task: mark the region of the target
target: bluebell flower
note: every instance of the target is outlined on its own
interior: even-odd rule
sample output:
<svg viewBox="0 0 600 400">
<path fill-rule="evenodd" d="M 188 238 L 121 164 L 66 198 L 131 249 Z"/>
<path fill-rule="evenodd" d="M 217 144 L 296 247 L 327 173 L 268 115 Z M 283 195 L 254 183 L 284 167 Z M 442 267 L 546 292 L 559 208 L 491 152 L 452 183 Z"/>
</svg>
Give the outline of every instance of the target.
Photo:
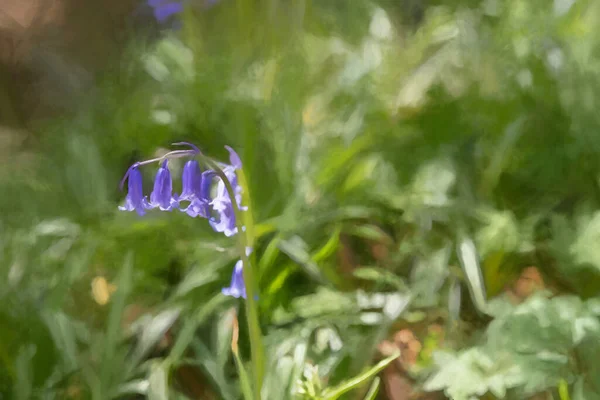
<svg viewBox="0 0 600 400">
<path fill-rule="evenodd" d="M 225 147 L 228 151 L 230 155 L 230 164 L 236 169 L 241 169 L 242 167 L 242 163 L 240 158 L 238 154 L 229 146 L 225 146 Z"/>
<path fill-rule="evenodd" d="M 194 160 L 190 160 L 185 163 L 182 174 L 182 192 L 178 199 L 181 201 L 191 201 L 195 198 L 199 196 L 200 189 L 202 178 L 202 173 L 198 161 Z"/>
<path fill-rule="evenodd" d="M 124 206 L 119 206 L 119 210 L 126 211 L 136 211 L 141 216 L 145 214 L 145 209 L 148 208 L 148 204 L 147 200 L 143 194 L 142 174 L 136 166 L 130 168 L 125 177 L 128 181 L 128 192 L 126 197 Z"/>
<path fill-rule="evenodd" d="M 236 221 L 232 201 L 223 181 L 220 179 L 217 185 L 216 194 L 211 203 L 216 216 L 209 221 L 214 230 L 218 232 L 222 232 L 228 237 L 237 233 Z M 225 146 L 230 154 L 230 164 L 222 166 L 222 169 L 233 190 L 238 208 L 244 212 L 248 208 L 242 206 L 242 187 L 238 184 L 238 180 L 236 170 L 241 169 L 242 165 L 241 161 L 237 153 L 230 146 Z"/>
<path fill-rule="evenodd" d="M 243 277 L 243 264 L 242 260 L 238 260 L 234 268 L 230 285 L 229 287 L 222 288 L 222 292 L 224 295 L 231 296 L 237 298 L 243 297 L 242 298 L 246 299 L 246 290 Z"/>
<path fill-rule="evenodd" d="M 236 234 L 238 231 L 233 207 L 231 202 L 224 202 L 219 205 L 220 209 L 212 208 L 216 211 L 217 217 L 209 218 L 209 223 L 213 229 L 217 232 L 222 232 L 226 237 L 230 237 Z"/>
<path fill-rule="evenodd" d="M 157 173 L 155 178 L 153 191 L 150 196 L 149 208 L 159 208 L 163 211 L 169 211 L 179 206 L 178 198 L 172 196 L 172 181 L 170 172 L 168 168 L 168 160 L 164 160 Z"/>
<path fill-rule="evenodd" d="M 238 233 L 233 201 L 235 201 L 240 210 L 244 211 L 248 208 L 242 206 L 242 187 L 238 184 L 237 171 L 243 166 L 240 158 L 231 147 L 225 146 L 230 154 L 230 164 L 218 164 L 225 176 L 218 179 L 215 190 L 215 196 L 211 198 L 214 178 L 218 176 L 214 170 L 202 171 L 197 160 L 191 159 L 185 163 L 182 174 L 182 190 L 180 195 L 172 193 L 172 180 L 168 165 L 169 157 L 193 157 L 200 153 L 199 149 L 191 143 L 181 142 L 175 144 L 190 146 L 192 150 L 178 150 L 168 153 L 166 156 L 136 163 L 128 172 L 124 180 L 131 174 L 129 183 L 130 191 L 125 206 L 121 209 L 136 210 L 142 215 L 145 209 L 151 209 L 158 208 L 164 211 L 170 211 L 176 208 L 192 217 L 200 217 L 208 219 L 211 226 L 215 231 L 224 233 L 228 237 Z M 138 167 L 156 162 L 162 161 L 155 178 L 153 190 L 148 201 L 142 194 L 141 177 Z M 231 199 L 226 189 L 225 180 L 229 182 L 233 190 L 234 200 Z M 184 207 L 181 203 L 188 203 Z"/>
<path fill-rule="evenodd" d="M 165 0 L 147 0 L 147 4 L 154 9 L 153 10 L 154 16 L 159 23 L 163 23 L 173 16 L 182 12 L 183 12 L 183 5 L 181 1 Z"/>
<path fill-rule="evenodd" d="M 231 282 L 229 287 L 222 288 L 222 292 L 224 295 L 231 296 L 237 298 L 243 297 L 242 298 L 246 299 L 246 289 L 243 276 L 243 262 L 241 259 L 236 262 L 233 272 Z M 246 246 L 246 255 L 248 256 L 252 253 L 252 248 Z"/>
<path fill-rule="evenodd" d="M 190 204 L 185 208 L 180 208 L 181 211 L 185 212 L 192 217 L 210 218 L 210 191 L 212 183 L 212 179 L 217 174 L 211 170 L 206 170 L 197 178 L 196 178 L 194 187 L 190 189 L 192 193 L 186 200 L 190 200 Z M 184 189 L 182 195 L 187 193 L 184 185 Z"/>
</svg>

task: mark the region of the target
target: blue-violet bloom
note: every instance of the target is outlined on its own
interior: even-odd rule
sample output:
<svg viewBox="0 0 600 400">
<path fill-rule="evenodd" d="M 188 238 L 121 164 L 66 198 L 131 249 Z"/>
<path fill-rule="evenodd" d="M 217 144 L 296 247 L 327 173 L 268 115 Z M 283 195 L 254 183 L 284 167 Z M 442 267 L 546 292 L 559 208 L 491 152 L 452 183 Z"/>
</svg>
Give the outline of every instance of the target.
<svg viewBox="0 0 600 400">
<path fill-rule="evenodd" d="M 179 206 L 178 198 L 172 196 L 172 181 L 170 172 L 168 168 L 168 160 L 164 160 L 157 173 L 155 178 L 153 191 L 150 196 L 149 208 L 159 208 L 163 211 L 169 211 Z"/>
<path fill-rule="evenodd" d="M 214 230 L 218 232 L 222 232 L 228 237 L 237 233 L 235 216 L 231 199 L 222 180 L 218 181 L 216 195 L 211 204 L 218 217 L 209 221 Z M 224 174 L 230 183 L 235 195 L 235 200 L 239 209 L 244 212 L 248 208 L 241 205 L 242 199 L 242 188 L 238 183 L 236 170 L 241 169 L 242 165 L 240 158 L 236 152 L 230 146 L 225 146 L 230 154 L 230 164 L 222 167 Z"/>
<path fill-rule="evenodd" d="M 243 277 L 243 264 L 242 260 L 238 260 L 235 265 L 230 285 L 229 287 L 222 288 L 222 292 L 224 295 L 231 296 L 237 298 L 243 297 L 242 298 L 246 299 L 246 290 Z"/>
<path fill-rule="evenodd" d="M 119 206 L 119 210 L 126 211 L 136 211 L 140 216 L 145 215 L 145 209 L 148 208 L 148 204 L 147 200 L 143 194 L 143 184 L 142 175 L 139 169 L 135 166 L 132 166 L 128 172 L 126 177 L 128 180 L 128 192 L 126 197 L 124 206 Z"/>
<path fill-rule="evenodd" d="M 234 235 L 238 232 L 233 206 L 231 202 L 220 202 L 218 210 L 214 204 L 213 207 L 217 214 L 217 218 L 210 218 L 209 223 L 213 229 L 217 232 L 222 232 L 226 237 L 230 237 Z"/>
<path fill-rule="evenodd" d="M 236 262 L 233 272 L 231 282 L 229 287 L 222 288 L 222 292 L 224 295 L 231 296 L 237 298 L 243 297 L 242 298 L 246 299 L 246 289 L 243 277 L 243 262 L 241 259 Z M 246 255 L 249 256 L 252 251 L 252 247 L 246 247 Z"/>
<path fill-rule="evenodd" d="M 154 16 L 159 23 L 163 23 L 167 21 L 172 16 L 183 12 L 183 5 L 180 1 L 158 0 L 148 0 L 147 2 L 149 6 L 153 8 Z"/>
<path fill-rule="evenodd" d="M 194 198 L 199 197 L 200 187 L 201 186 L 202 174 L 198 161 L 194 160 L 190 160 L 185 163 L 182 174 L 182 192 L 178 199 L 181 201 L 189 201 L 191 202 Z"/>
<path fill-rule="evenodd" d="M 180 211 L 185 212 L 192 217 L 210 218 L 210 193 L 212 180 L 216 173 L 210 169 L 202 173 L 196 180 L 196 184 L 192 190 L 192 195 L 187 199 L 191 199 L 190 204 L 185 208 L 181 208 Z M 186 194 L 185 185 L 182 195 Z"/>
</svg>

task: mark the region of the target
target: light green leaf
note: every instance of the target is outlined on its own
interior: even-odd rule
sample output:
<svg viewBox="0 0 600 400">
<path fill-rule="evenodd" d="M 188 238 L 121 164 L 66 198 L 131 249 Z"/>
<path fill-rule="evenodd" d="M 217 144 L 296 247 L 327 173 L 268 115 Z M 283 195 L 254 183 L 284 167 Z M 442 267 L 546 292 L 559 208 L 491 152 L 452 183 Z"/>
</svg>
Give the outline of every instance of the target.
<svg viewBox="0 0 600 400">
<path fill-rule="evenodd" d="M 122 270 L 116 280 L 116 291 L 110 300 L 112 304 L 109 314 L 103 353 L 102 365 L 100 373 L 100 383 L 99 390 L 102 392 L 95 395 L 101 398 L 108 398 L 108 394 L 114 382 L 112 381 L 118 372 L 114 368 L 114 364 L 120 337 L 122 316 L 125 308 L 127 297 L 131 290 L 133 262 L 133 256 L 130 252 L 126 257 Z"/>
<path fill-rule="evenodd" d="M 253 392 L 249 376 L 238 353 L 234 351 L 233 354 L 240 381 L 240 384 L 244 398 L 246 400 L 253 400 L 254 398 Z"/>
<path fill-rule="evenodd" d="M 162 311 L 143 326 L 142 333 L 132 359 L 137 363 L 145 357 L 148 353 L 163 337 L 168 330 L 175 322 L 179 316 L 181 311 L 180 308 L 173 308 Z"/>
<path fill-rule="evenodd" d="M 520 242 L 520 235 L 517 222 L 514 214 L 510 211 L 504 211 L 488 210 L 480 213 L 485 224 L 478 232 L 476 240 L 478 250 L 483 258 L 494 252 L 512 253 L 518 250 Z"/>
<path fill-rule="evenodd" d="M 487 302 L 487 298 L 485 286 L 477 252 L 473 241 L 469 238 L 463 238 L 458 245 L 458 257 L 466 277 L 466 281 L 473 301 L 478 310 L 482 312 L 486 312 Z"/>
<path fill-rule="evenodd" d="M 570 251 L 576 264 L 590 264 L 600 271 L 600 246 L 596 245 L 600 242 L 600 211 L 590 216 L 587 216 L 580 221 L 576 235 L 576 239 L 570 248 Z"/>
<path fill-rule="evenodd" d="M 193 348 L 196 360 L 203 368 L 206 373 L 214 382 L 220 393 L 222 399 L 227 400 L 234 400 L 237 396 L 233 394 L 236 392 L 235 383 L 237 383 L 233 381 L 227 376 L 225 376 L 225 371 L 218 368 L 217 360 L 215 356 L 201 339 L 197 337 L 192 339 L 191 347 Z"/>
<path fill-rule="evenodd" d="M 65 314 L 61 312 L 52 312 L 49 310 L 44 310 L 42 313 L 42 318 L 48 327 L 57 349 L 62 349 L 60 353 L 64 363 L 65 372 L 70 372 L 75 370 L 78 365 L 78 357 L 77 346 L 75 336 L 75 328 L 71 322 Z"/>
<path fill-rule="evenodd" d="M 363 373 L 332 388 L 328 388 L 323 391 L 323 400 L 333 400 L 337 399 L 344 394 L 364 384 L 368 380 L 377 374 L 397 358 L 401 354 L 397 353 L 381 361 L 371 368 Z"/>
<path fill-rule="evenodd" d="M 402 278 L 395 274 L 389 271 L 382 268 L 374 267 L 362 267 L 354 270 L 353 275 L 360 279 L 368 280 L 373 281 L 379 283 L 384 283 L 395 287 L 398 291 L 405 292 L 409 290 L 407 285 Z"/>
<path fill-rule="evenodd" d="M 17 400 L 29 400 L 31 397 L 33 386 L 33 379 L 31 362 L 36 351 L 35 345 L 29 345 L 21 348 L 16 359 L 15 367 L 16 371 L 16 381 L 14 387 L 14 398 Z"/>
<path fill-rule="evenodd" d="M 312 259 L 312 258 L 308 252 L 306 243 L 298 236 L 295 236 L 287 240 L 281 240 L 278 244 L 279 249 L 286 254 L 297 263 L 313 278 L 319 282 L 325 283 L 326 281 L 317 264 Z"/>
<path fill-rule="evenodd" d="M 138 395 L 144 395 L 144 396 L 148 394 L 149 384 L 149 379 L 139 379 L 137 380 L 131 381 L 127 383 L 120 386 L 116 394 L 117 396 Z"/>
<path fill-rule="evenodd" d="M 379 390 L 380 382 L 381 381 L 379 377 L 375 377 L 364 399 L 365 400 L 375 400 L 377 396 Z"/>
<path fill-rule="evenodd" d="M 224 258 L 220 258 L 214 262 L 204 266 L 201 268 L 194 268 L 178 286 L 175 292 L 176 296 L 183 296 L 191 291 L 202 287 L 215 281 L 220 277 L 218 275 L 215 270 L 229 261 Z"/>
<path fill-rule="evenodd" d="M 235 308 L 231 308 L 223 313 L 216 325 L 214 330 L 215 346 L 218 368 L 223 369 L 230 356 L 231 350 L 231 342 L 233 329 L 233 322 L 237 317 Z"/>
<path fill-rule="evenodd" d="M 219 307 L 228 300 L 223 296 L 215 296 L 207 303 L 198 309 L 195 313 L 184 320 L 183 325 L 177 336 L 169 355 L 169 360 L 172 362 L 177 362 L 182 359 L 187 348 L 195 337 L 197 328 Z"/>
<path fill-rule="evenodd" d="M 148 400 L 168 400 L 169 397 L 168 392 L 168 385 L 167 370 L 164 364 L 156 362 L 151 365 L 149 378 L 148 379 L 149 384 L 147 393 L 148 395 Z"/>
<path fill-rule="evenodd" d="M 451 245 L 446 245 L 437 250 L 431 251 L 426 255 L 418 258 L 416 264 L 411 273 L 411 283 L 410 288 L 415 297 L 415 305 L 422 307 L 437 305 L 439 301 L 440 290 L 449 275 L 448 264 L 451 252 Z"/>
</svg>

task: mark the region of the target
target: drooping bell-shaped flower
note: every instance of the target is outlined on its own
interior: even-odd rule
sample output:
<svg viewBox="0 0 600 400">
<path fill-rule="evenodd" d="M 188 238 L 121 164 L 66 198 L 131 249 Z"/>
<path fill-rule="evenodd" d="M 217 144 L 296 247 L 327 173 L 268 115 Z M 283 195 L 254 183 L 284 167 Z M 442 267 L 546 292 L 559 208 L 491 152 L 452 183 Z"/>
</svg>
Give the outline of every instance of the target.
<svg viewBox="0 0 600 400">
<path fill-rule="evenodd" d="M 234 167 L 236 169 L 240 169 L 242 168 L 242 164 L 241 160 L 239 156 L 235 151 L 234 149 L 229 146 L 225 146 L 225 147 L 228 151 L 230 155 L 230 165 Z"/>
<path fill-rule="evenodd" d="M 168 160 L 164 160 L 157 173 L 155 178 L 153 191 L 150 196 L 149 208 L 159 208 L 163 211 L 169 211 L 179 206 L 178 198 L 172 196 L 172 180 L 170 172 L 168 168 Z"/>
<path fill-rule="evenodd" d="M 243 277 L 243 264 L 242 260 L 238 260 L 234 268 L 230 285 L 229 287 L 222 288 L 222 292 L 224 295 L 231 296 L 237 298 L 243 297 L 242 298 L 246 299 L 246 290 Z"/>
<path fill-rule="evenodd" d="M 226 201 L 218 203 L 218 209 L 214 203 L 213 206 L 213 210 L 215 210 L 217 216 L 208 220 L 212 228 L 217 232 L 222 232 L 225 236 L 229 237 L 235 235 L 238 231 L 236 224 L 235 214 L 232 203 L 230 201 Z"/>
<path fill-rule="evenodd" d="M 141 216 L 145 214 L 145 209 L 148 208 L 148 203 L 143 193 L 142 175 L 138 168 L 134 166 L 135 167 L 130 168 L 126 177 L 128 181 L 128 192 L 123 206 L 119 206 L 119 210 L 126 211 L 136 211 Z"/>
<path fill-rule="evenodd" d="M 170 18 L 175 15 L 183 12 L 183 5 L 181 1 L 167 0 L 148 0 L 147 2 L 149 6 L 153 8 L 154 16 L 159 23 L 164 23 Z"/>
<path fill-rule="evenodd" d="M 200 167 L 198 161 L 194 160 L 191 160 L 186 162 L 183 169 L 182 176 L 182 192 L 179 197 L 179 201 L 192 201 L 194 198 L 199 197 L 200 188 L 202 181 L 202 175 Z"/>
<path fill-rule="evenodd" d="M 211 225 L 215 231 L 222 232 L 227 236 L 231 236 L 237 233 L 236 222 L 232 201 L 227 191 L 225 183 L 220 179 L 217 185 L 216 194 L 211 204 L 217 216 L 210 221 Z M 242 165 L 241 159 L 235 151 L 230 146 L 225 146 L 230 154 L 230 164 L 223 167 L 222 169 L 234 192 L 236 204 L 240 210 L 244 211 L 248 208 L 242 206 L 242 187 L 239 185 L 236 170 L 241 169 Z"/>
<path fill-rule="evenodd" d="M 185 208 L 180 208 L 180 211 L 185 212 L 192 217 L 210 218 L 210 201 L 211 203 L 210 194 L 211 186 L 213 177 L 216 175 L 214 171 L 208 170 L 197 176 L 196 184 L 192 190 L 192 194 L 189 198 L 191 199 L 190 204 Z M 186 194 L 185 183 L 184 184 L 184 189 L 182 195 Z"/>
<path fill-rule="evenodd" d="M 237 298 L 243 297 L 242 298 L 246 299 L 246 289 L 243 276 L 243 262 L 241 259 L 236 262 L 233 272 L 231 282 L 229 287 L 222 288 L 222 292 L 224 295 L 231 296 Z M 252 247 L 246 247 L 246 255 L 249 256 L 252 251 Z"/>
</svg>

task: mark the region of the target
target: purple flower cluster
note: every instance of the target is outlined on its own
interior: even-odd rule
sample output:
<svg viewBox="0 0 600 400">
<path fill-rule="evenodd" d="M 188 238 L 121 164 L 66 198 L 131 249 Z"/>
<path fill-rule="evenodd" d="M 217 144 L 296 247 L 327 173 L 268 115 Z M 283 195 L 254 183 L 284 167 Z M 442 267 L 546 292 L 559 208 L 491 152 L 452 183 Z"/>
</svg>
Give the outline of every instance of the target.
<svg viewBox="0 0 600 400">
<path fill-rule="evenodd" d="M 174 193 L 171 174 L 168 165 L 169 158 L 180 157 L 194 157 L 200 153 L 196 146 L 186 143 L 177 143 L 192 147 L 192 150 L 179 150 L 173 151 L 160 158 L 135 163 L 130 167 L 122 181 L 121 186 L 127 179 L 128 185 L 128 192 L 126 196 L 124 205 L 118 208 L 123 211 L 135 211 L 141 216 L 145 215 L 147 210 L 156 209 L 163 211 L 171 211 L 176 209 L 192 217 L 200 217 L 206 219 L 216 232 L 220 232 L 229 237 L 238 233 L 232 200 L 223 181 L 215 171 L 208 169 L 203 172 L 198 161 L 192 158 L 185 163 L 182 174 L 182 190 L 180 194 Z M 242 168 L 242 163 L 237 153 L 231 147 L 225 146 L 230 155 L 230 164 L 219 164 L 219 167 L 226 177 L 233 190 L 237 207 L 244 212 L 248 208 L 241 205 L 242 199 L 242 188 L 238 183 L 236 171 Z M 224 288 L 222 292 L 229 296 L 246 298 L 246 292 L 242 274 L 243 264 L 240 259 L 235 266 L 230 287 Z M 139 167 L 158 161 L 162 162 L 155 176 L 153 188 L 149 198 L 143 194 L 143 180 Z M 210 194 L 216 180 L 216 188 L 214 197 Z M 245 252 L 249 255 L 252 250 L 248 247 Z"/>
</svg>

